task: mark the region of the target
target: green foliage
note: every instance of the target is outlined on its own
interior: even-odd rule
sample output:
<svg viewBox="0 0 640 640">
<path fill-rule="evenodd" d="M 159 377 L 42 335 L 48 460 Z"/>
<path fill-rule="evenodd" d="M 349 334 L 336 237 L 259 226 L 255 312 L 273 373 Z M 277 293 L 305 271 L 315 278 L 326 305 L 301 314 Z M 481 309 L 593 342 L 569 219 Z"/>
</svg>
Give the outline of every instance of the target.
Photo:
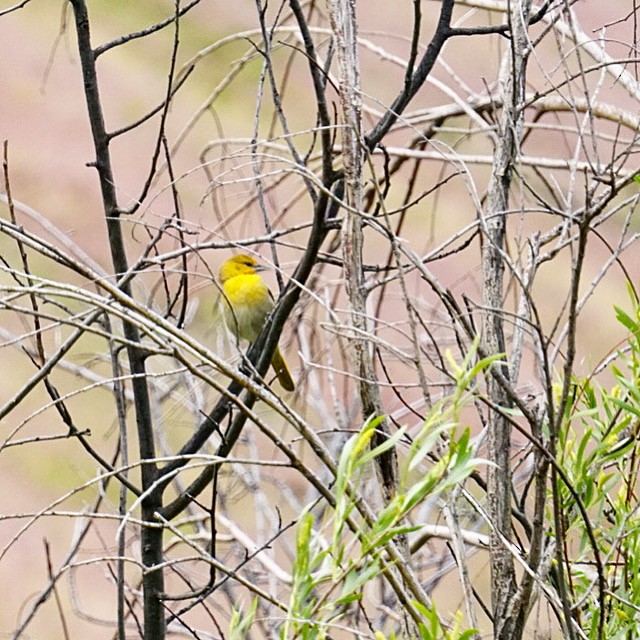
<svg viewBox="0 0 640 640">
<path fill-rule="evenodd" d="M 378 417 L 367 421 L 359 432 L 350 438 L 343 448 L 334 485 L 335 507 L 322 523 L 316 523 L 310 513 L 303 514 L 298 521 L 295 566 L 288 614 L 280 634 L 282 640 L 293 638 L 315 640 L 324 639 L 352 607 L 364 606 L 365 596 L 389 565 L 388 545 L 418 528 L 410 520 L 411 512 L 427 498 L 443 494 L 468 477 L 477 464 L 468 429 L 460 424 L 460 412 L 472 395 L 475 381 L 497 358 L 488 358 L 477 362 L 473 351 L 462 364 L 454 366 L 455 388 L 453 394 L 435 405 L 419 431 L 407 445 L 407 429 L 400 429 L 378 446 L 371 448 L 372 439 L 384 418 Z M 396 495 L 371 518 L 361 508 L 362 497 L 357 491 L 374 472 L 373 462 L 394 446 L 402 460 L 400 480 Z M 428 607 L 414 601 L 413 605 L 419 616 L 418 630 L 423 640 L 469 640 L 477 630 L 461 630 L 462 616 L 456 613 L 453 620 L 444 624 L 434 606 Z M 375 634 L 376 638 L 386 638 L 379 629 Z M 388 638 L 396 637 L 392 629 Z"/>
<path fill-rule="evenodd" d="M 461 632 L 462 620 L 462 615 L 457 613 L 454 620 L 450 625 L 444 626 L 434 606 L 428 608 L 416 602 L 416 606 L 423 618 L 423 622 L 418 625 L 419 636 L 420 640 L 471 640 L 477 637 L 478 631 L 475 629 L 468 629 Z M 380 632 L 375 632 L 375 640 L 396 640 L 397 636 L 394 632 L 387 636 Z"/>
<path fill-rule="evenodd" d="M 313 515 L 306 513 L 298 520 L 296 546 L 296 556 L 293 569 L 293 582 L 289 607 L 289 614 L 281 630 L 281 638 L 298 637 L 312 639 L 325 637 L 324 628 L 312 621 L 313 613 L 317 603 L 317 598 L 314 593 L 316 582 L 313 572 L 324 559 L 326 552 L 315 548 L 315 542 L 312 535 L 313 531 Z"/>
<path fill-rule="evenodd" d="M 244 616 L 239 609 L 233 609 L 229 627 L 228 634 L 227 636 L 228 640 L 243 640 L 249 635 L 249 631 L 253 623 L 258 603 L 256 598 L 254 599 L 248 611 Z"/>
<path fill-rule="evenodd" d="M 568 547 L 571 557 L 569 567 L 573 601 L 579 603 L 580 623 L 588 638 L 597 638 L 601 619 L 600 598 L 605 601 L 604 636 L 607 640 L 637 638 L 640 625 L 640 516 L 637 509 L 640 450 L 638 438 L 640 431 L 640 309 L 634 296 L 634 313 L 630 314 L 616 307 L 616 317 L 630 332 L 629 341 L 610 370 L 615 382 L 609 389 L 599 386 L 591 379 L 575 380 L 575 395 L 560 435 L 559 462 L 573 489 L 573 494 L 563 482 L 560 486 Z M 586 521 L 578 507 L 578 498 L 588 514 Z M 599 587 L 602 580 L 606 586 L 603 593 Z"/>
</svg>

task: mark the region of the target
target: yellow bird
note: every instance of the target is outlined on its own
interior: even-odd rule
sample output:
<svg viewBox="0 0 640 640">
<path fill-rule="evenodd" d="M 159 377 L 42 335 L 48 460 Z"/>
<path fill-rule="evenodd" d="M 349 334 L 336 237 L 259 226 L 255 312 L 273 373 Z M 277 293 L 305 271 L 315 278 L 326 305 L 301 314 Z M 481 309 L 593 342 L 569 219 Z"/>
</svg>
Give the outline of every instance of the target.
<svg viewBox="0 0 640 640">
<path fill-rule="evenodd" d="M 265 324 L 267 318 L 274 306 L 273 296 L 258 272 L 266 269 L 254 257 L 242 254 L 229 259 L 220 266 L 219 275 L 226 303 L 223 307 L 226 325 L 237 338 L 254 342 L 258 337 Z M 293 391 L 295 387 L 291 374 L 279 348 L 276 347 L 271 364 L 282 387 L 288 391 Z"/>
</svg>

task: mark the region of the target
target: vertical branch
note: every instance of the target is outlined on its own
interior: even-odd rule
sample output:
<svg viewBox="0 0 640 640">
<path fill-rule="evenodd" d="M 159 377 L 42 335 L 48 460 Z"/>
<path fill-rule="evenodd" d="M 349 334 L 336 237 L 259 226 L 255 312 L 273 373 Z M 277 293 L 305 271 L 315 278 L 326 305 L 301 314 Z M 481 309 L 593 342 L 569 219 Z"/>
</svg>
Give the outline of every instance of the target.
<svg viewBox="0 0 640 640">
<path fill-rule="evenodd" d="M 549 452 L 552 457 L 556 458 L 559 434 L 569 406 L 576 354 L 576 332 L 577 328 L 579 288 L 584 262 L 591 217 L 586 211 L 579 224 L 577 253 L 572 265 L 570 299 L 568 311 L 568 329 L 562 393 L 549 439 Z M 568 559 L 565 554 L 566 534 L 564 516 L 559 488 L 560 484 L 557 469 L 552 468 L 553 516 L 556 541 L 556 564 L 557 588 L 562 602 L 564 617 L 564 630 L 568 640 L 575 640 L 576 634 L 572 625 L 574 614 L 569 598 L 568 586 L 565 574 L 565 563 Z M 598 625 L 599 638 L 603 638 L 604 612 L 601 608 Z M 600 570 L 598 573 L 600 580 L 602 575 Z M 603 599 L 599 600 L 603 606 Z"/>
<path fill-rule="evenodd" d="M 113 265 L 117 275 L 127 273 L 128 265 L 122 229 L 109 148 L 109 137 L 106 131 L 97 78 L 95 55 L 92 49 L 88 11 L 84 0 L 70 0 L 74 10 L 79 52 L 84 82 L 84 89 L 96 157 L 94 164 L 98 173 Z M 162 562 L 162 528 L 143 526 L 141 534 L 142 560 L 145 570 L 143 577 L 145 626 L 145 640 L 162 640 L 165 634 L 164 609 L 160 598 L 164 590 L 163 571 L 151 569 Z M 140 455 L 143 462 L 155 458 L 155 448 L 143 350 L 136 345 L 140 344 L 139 330 L 131 323 L 124 320 L 123 328 L 127 343 L 127 352 L 131 373 Z M 161 506 L 161 493 L 149 491 L 142 503 L 142 519 L 150 523 L 155 522 L 155 513 Z M 146 462 L 141 467 L 142 484 L 143 492 L 147 492 L 155 482 L 157 471 L 156 463 Z M 130 280 L 121 285 L 125 294 L 131 295 Z"/>
<path fill-rule="evenodd" d="M 113 374 L 113 392 L 116 408 L 119 432 L 119 441 L 118 445 L 123 476 L 128 478 L 129 452 L 126 418 L 126 404 L 122 379 L 122 372 L 118 356 L 117 346 L 114 341 L 110 340 L 110 350 L 111 366 Z M 118 549 L 118 559 L 116 571 L 117 589 L 117 612 L 118 640 L 126 640 L 126 612 L 125 567 L 126 539 L 127 527 L 120 527 L 117 541 Z M 120 488 L 119 505 L 119 514 L 123 519 L 127 513 L 128 503 L 128 490 L 123 483 Z M 105 324 L 110 334 L 109 317 L 105 316 Z"/>
<path fill-rule="evenodd" d="M 530 45 L 527 32 L 527 25 L 531 4 L 530 0 L 513 0 L 510 5 L 511 48 L 505 55 L 501 68 L 500 81 L 503 109 L 498 125 L 499 133 L 494 154 L 494 160 L 488 195 L 487 210 L 483 220 L 484 240 L 482 257 L 483 279 L 483 302 L 486 312 L 484 327 L 484 342 L 489 353 L 505 353 L 503 302 L 505 233 L 506 229 L 506 215 L 514 166 L 517 161 L 524 115 L 523 106 L 525 91 L 526 67 Z M 494 624 L 494 638 L 501 640 L 513 640 L 517 617 L 510 605 L 516 590 L 515 568 L 511 553 L 500 540 L 511 538 L 511 428 L 509 422 L 497 412 L 491 410 L 488 421 L 488 439 L 489 459 L 493 462 L 488 471 L 488 508 L 493 524 L 491 539 L 491 569 Z M 508 395 L 496 379 L 490 376 L 487 381 L 487 392 L 492 404 L 507 408 L 510 403 Z M 502 373 L 509 380 L 509 370 L 504 365 Z"/>
<path fill-rule="evenodd" d="M 363 224 L 358 212 L 362 210 L 363 187 L 362 180 L 363 158 L 363 141 L 361 127 L 361 101 L 359 68 L 357 52 L 357 30 L 354 0 L 333 0 L 328 4 L 332 29 L 337 44 L 336 48 L 340 69 L 340 102 L 343 125 L 341 129 L 345 180 L 345 201 L 347 205 L 342 233 L 342 245 L 347 291 L 349 297 L 354 334 L 351 341 L 353 367 L 359 380 L 361 405 L 364 419 L 382 415 L 382 405 L 374 368 L 372 346 L 366 338 L 368 329 L 363 268 Z M 396 492 L 397 472 L 397 461 L 395 453 L 391 450 L 377 460 L 386 501 L 391 499 Z M 373 445 L 380 444 L 387 436 L 385 426 L 381 424 Z"/>
<path fill-rule="evenodd" d="M 323 183 L 328 187 L 333 181 L 334 173 L 332 161 L 331 119 L 329 113 L 325 93 L 325 80 L 318 61 L 313 40 L 305 17 L 298 0 L 289 0 L 291 8 L 299 26 L 309 63 L 309 67 L 316 100 L 318 123 L 321 129 L 320 134 L 322 146 Z M 313 190 L 310 194 L 315 203 L 317 199 Z"/>
</svg>

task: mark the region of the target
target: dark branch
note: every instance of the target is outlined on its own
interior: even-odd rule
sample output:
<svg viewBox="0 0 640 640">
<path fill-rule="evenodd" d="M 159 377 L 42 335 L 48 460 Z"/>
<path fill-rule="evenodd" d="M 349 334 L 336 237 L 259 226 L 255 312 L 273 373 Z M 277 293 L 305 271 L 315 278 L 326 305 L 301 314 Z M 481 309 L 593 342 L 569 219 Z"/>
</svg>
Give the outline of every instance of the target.
<svg viewBox="0 0 640 640">
<path fill-rule="evenodd" d="M 160 22 L 145 29 L 125 35 L 101 45 L 94 50 L 95 59 L 112 48 L 119 46 L 154 33 L 173 23 L 195 6 L 201 2 L 201 0 L 193 0 L 171 16 Z"/>
</svg>

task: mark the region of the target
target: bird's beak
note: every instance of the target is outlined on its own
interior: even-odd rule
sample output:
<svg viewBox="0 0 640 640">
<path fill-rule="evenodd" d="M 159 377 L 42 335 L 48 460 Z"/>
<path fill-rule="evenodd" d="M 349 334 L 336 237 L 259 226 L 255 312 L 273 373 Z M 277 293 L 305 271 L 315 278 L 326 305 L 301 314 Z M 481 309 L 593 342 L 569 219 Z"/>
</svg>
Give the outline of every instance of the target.
<svg viewBox="0 0 640 640">
<path fill-rule="evenodd" d="M 259 264 L 255 266 L 254 269 L 256 272 L 260 272 L 268 270 L 268 267 L 265 266 L 261 264 Z"/>
</svg>

